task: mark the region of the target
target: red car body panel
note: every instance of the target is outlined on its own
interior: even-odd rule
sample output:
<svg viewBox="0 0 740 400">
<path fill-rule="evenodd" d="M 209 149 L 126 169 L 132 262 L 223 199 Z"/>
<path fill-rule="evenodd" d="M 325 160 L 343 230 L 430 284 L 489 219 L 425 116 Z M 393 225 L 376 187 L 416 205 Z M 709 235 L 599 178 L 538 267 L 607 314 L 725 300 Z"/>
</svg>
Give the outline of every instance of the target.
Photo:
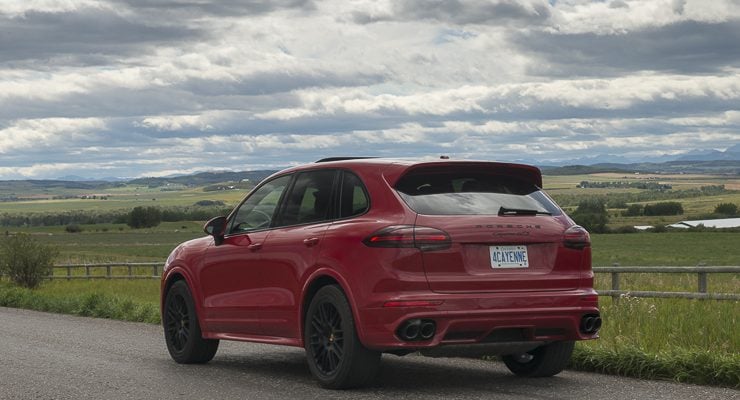
<svg viewBox="0 0 740 400">
<path fill-rule="evenodd" d="M 362 180 L 370 201 L 368 210 L 361 215 L 317 223 L 278 227 L 225 237 L 221 244 L 209 236 L 184 243 L 176 248 L 168 258 L 161 284 L 162 299 L 174 280 L 184 279 L 192 293 L 203 337 L 302 346 L 303 315 L 314 283 L 331 280 L 342 288 L 351 306 L 358 336 L 367 348 L 386 351 L 431 348 L 435 346 L 487 342 L 499 332 L 514 332 L 516 341 L 535 341 L 584 340 L 598 337 L 598 333 L 586 334 L 578 330 L 583 315 L 599 313 L 591 268 L 590 247 L 576 249 L 564 247 L 563 232 L 574 224 L 565 214 L 554 216 L 520 216 L 422 215 L 411 209 L 394 188 L 402 177 L 413 171 L 447 171 L 456 167 L 492 171 L 541 187 L 542 179 L 538 168 L 519 164 L 451 161 L 413 162 L 370 159 L 319 163 L 281 171 L 272 177 L 319 169 L 350 171 Z M 362 241 L 385 226 L 431 226 L 448 233 L 452 244 L 446 249 L 426 251 L 413 247 L 384 248 L 367 246 Z M 531 268 L 504 270 L 491 269 L 488 247 L 499 244 L 528 246 Z M 404 341 L 395 334 L 400 325 L 411 317 L 435 320 L 437 329 L 434 337 L 427 341 Z M 411 300 L 424 302 L 406 306 Z"/>
</svg>

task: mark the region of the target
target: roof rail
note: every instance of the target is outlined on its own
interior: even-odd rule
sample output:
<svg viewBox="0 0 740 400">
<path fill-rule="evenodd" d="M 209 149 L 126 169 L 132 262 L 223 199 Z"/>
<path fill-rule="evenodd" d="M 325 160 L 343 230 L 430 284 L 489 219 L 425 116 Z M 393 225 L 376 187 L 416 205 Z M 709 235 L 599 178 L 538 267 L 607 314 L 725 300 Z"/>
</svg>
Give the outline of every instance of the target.
<svg viewBox="0 0 740 400">
<path fill-rule="evenodd" d="M 361 157 L 330 157 L 321 159 L 315 162 L 315 163 L 319 163 L 337 161 L 353 160 L 360 159 L 368 159 L 379 158 L 377 157 L 369 157 L 363 156 Z"/>
</svg>

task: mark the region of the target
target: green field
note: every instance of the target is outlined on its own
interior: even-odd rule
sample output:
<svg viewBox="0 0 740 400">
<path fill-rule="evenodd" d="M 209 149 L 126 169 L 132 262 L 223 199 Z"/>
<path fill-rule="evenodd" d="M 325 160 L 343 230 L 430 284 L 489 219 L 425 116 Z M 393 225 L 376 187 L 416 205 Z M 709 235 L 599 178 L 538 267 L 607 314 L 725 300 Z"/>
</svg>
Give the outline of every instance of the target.
<svg viewBox="0 0 740 400">
<path fill-rule="evenodd" d="M 604 323 L 600 340 L 579 343 L 572 366 L 574 368 L 640 377 L 667 379 L 740 388 L 740 304 L 732 301 L 706 301 L 675 299 L 641 299 L 626 297 L 615 303 L 608 297 L 601 297 L 601 307 Z M 20 227 L 4 227 L 3 231 L 30 233 L 35 239 L 60 249 L 59 263 L 140 262 L 163 263 L 170 251 L 179 243 L 202 235 L 202 222 L 165 222 L 155 228 L 134 230 L 123 224 L 82 225 L 82 233 L 67 233 L 64 226 Z M 98 280 L 53 280 L 32 291 L 12 287 L 7 281 L 0 281 L 0 305 L 155 323 L 159 321 L 159 280 Z M 740 265 L 740 232 L 693 232 L 677 232 L 592 235 L 593 265 L 653 266 Z M 125 211 L 139 205 L 167 207 L 185 207 L 201 200 L 218 200 L 233 206 L 244 196 L 245 190 L 205 192 L 199 187 L 167 192 L 157 188 L 123 186 L 106 191 L 108 199 L 73 199 L 0 202 L 0 213 L 53 213 L 73 211 Z M 545 188 L 554 196 L 562 195 L 571 200 L 614 193 L 640 193 L 639 189 L 575 188 L 581 181 L 652 180 L 673 185 L 674 189 L 690 189 L 710 185 L 722 185 L 731 190 L 740 190 L 740 177 L 678 175 L 666 176 L 594 174 L 569 176 L 545 176 Z M 685 215 L 666 217 L 622 217 L 618 209 L 610 209 L 610 227 L 629 225 L 666 224 L 710 214 L 718 203 L 733 202 L 740 205 L 740 192 L 727 192 L 720 196 L 701 196 L 676 199 L 683 204 Z M 621 274 L 621 289 L 627 290 L 696 291 L 696 274 L 631 274 Z M 718 293 L 740 293 L 740 274 L 709 274 L 708 291 Z M 610 274 L 597 274 L 595 280 L 596 289 L 610 288 Z M 135 274 L 152 275 L 151 268 L 137 268 Z M 60 192 L 30 193 L 41 197 L 61 194 Z M 113 275 L 126 274 L 125 267 L 112 270 Z M 75 275 L 85 274 L 84 267 L 71 271 Z M 94 270 L 93 274 L 105 274 L 104 270 Z M 56 275 L 64 275 L 67 271 L 57 270 Z"/>
<path fill-rule="evenodd" d="M 14 201 L 0 202 L 0 213 L 39 213 L 60 212 L 76 210 L 89 211 L 102 211 L 129 210 L 137 206 L 156 206 L 161 207 L 190 206 L 201 200 L 220 200 L 232 206 L 238 203 L 246 194 L 247 190 L 231 190 L 206 192 L 201 188 L 185 188 L 181 190 L 170 190 L 164 191 L 160 188 L 151 188 L 140 186 L 125 186 L 93 193 L 89 190 L 71 189 L 55 189 L 46 193 L 18 193 L 18 195 L 31 196 L 39 198 L 38 200 Z M 72 198 L 64 199 L 50 199 L 54 196 L 78 196 L 95 194 L 99 198 L 93 199 Z M 101 194 L 107 196 L 106 200 L 100 199 Z"/>
<path fill-rule="evenodd" d="M 0 198 L 15 196 L 29 200 L 0 202 L 0 214 L 17 214 L 24 215 L 78 211 L 99 212 L 127 211 L 137 206 L 178 207 L 189 207 L 202 200 L 222 201 L 229 207 L 236 205 L 247 193 L 246 189 L 210 191 L 204 191 L 204 187 L 165 186 L 153 188 L 139 185 L 120 184 L 115 187 L 97 190 L 56 188 L 48 189 L 40 189 L 36 187 L 4 187 L 0 184 Z M 655 217 L 621 217 L 621 209 L 610 209 L 610 227 L 641 225 L 670 224 L 683 220 L 701 217 L 711 213 L 717 204 L 729 202 L 740 205 L 740 177 L 720 175 L 665 175 L 602 173 L 585 175 L 543 176 L 544 187 L 555 199 L 569 199 L 560 203 L 568 210 L 572 210 L 580 199 L 618 193 L 643 193 L 649 191 L 640 189 L 602 188 L 576 188 L 581 181 L 600 182 L 652 182 L 671 185 L 674 191 L 700 188 L 704 186 L 713 186 L 724 185 L 729 192 L 714 196 L 701 196 L 677 199 L 683 204 L 684 214 L 677 216 Z M 653 200 L 636 202 L 642 204 L 658 202 Z M 97 198 L 84 199 L 79 197 L 93 195 Z M 55 197 L 75 197 L 69 198 L 52 199 Z"/>
<path fill-rule="evenodd" d="M 740 265 L 740 232 L 667 232 L 661 233 L 609 234 L 592 234 L 592 253 L 594 266 L 607 266 L 617 263 L 627 266 L 648 266 L 655 265 L 678 266 L 695 266 L 701 263 L 708 265 Z M 164 223 L 155 228 L 133 230 L 124 225 L 97 225 L 83 226 L 83 233 L 65 233 L 63 227 L 17 229 L 12 231 L 33 233 L 33 237 L 45 243 L 58 246 L 62 255 L 59 261 L 64 263 L 122 261 L 163 261 L 177 244 L 190 239 L 204 236 L 199 222 L 179 222 L 177 223 Z"/>
<path fill-rule="evenodd" d="M 614 228 L 622 226 L 647 225 L 666 225 L 685 220 L 700 219 L 713 212 L 715 207 L 721 203 L 734 203 L 740 205 L 740 177 L 736 176 L 712 175 L 651 175 L 647 174 L 631 175 L 612 173 L 599 173 L 601 174 L 555 176 L 543 176 L 545 190 L 556 199 L 573 199 L 576 203 L 560 202 L 567 210 L 573 210 L 579 199 L 583 199 L 592 196 L 605 196 L 618 193 L 644 193 L 649 191 L 640 189 L 604 188 L 578 188 L 579 183 L 583 181 L 596 182 L 652 182 L 671 185 L 674 191 L 679 190 L 698 189 L 704 186 L 716 186 L 723 185 L 729 192 L 714 196 L 700 196 L 683 198 L 667 201 L 678 201 L 683 205 L 684 215 L 670 216 L 647 216 L 625 217 L 621 216 L 621 209 L 609 208 L 610 220 L 608 226 Z M 630 202 L 627 204 L 643 204 L 656 203 L 663 200 L 649 200 L 651 201 Z"/>
<path fill-rule="evenodd" d="M 617 303 L 607 296 L 600 299 L 604 323 L 600 340 L 578 343 L 571 368 L 638 377 L 668 379 L 696 383 L 740 387 L 740 306 L 735 301 L 706 301 L 675 299 L 643 299 L 624 297 Z M 0 305 L 74 314 L 155 323 L 159 322 L 159 280 L 57 280 L 46 282 L 36 291 L 14 288 L 7 282 L 0 282 Z M 624 265 L 693 265 L 701 261 L 719 265 L 737 265 L 740 258 L 739 233 L 696 232 L 612 234 L 593 236 L 593 255 L 602 265 L 617 259 Z M 95 261 L 162 261 L 173 246 L 183 240 L 200 236 L 199 223 L 183 224 L 165 224 L 155 229 L 142 231 L 108 229 L 104 231 L 73 234 L 57 231 L 51 234 L 37 234 L 37 238 L 60 247 L 63 260 L 68 262 Z M 629 290 L 693 291 L 696 286 L 695 275 L 651 274 L 622 274 L 622 288 Z M 740 286 L 740 274 L 710 275 L 709 291 L 737 293 Z M 609 274 L 596 274 L 596 288 L 609 287 Z M 151 274 L 149 267 L 134 272 L 138 274 Z M 82 274 L 84 270 L 80 268 L 73 274 Z M 126 273 L 121 269 L 113 274 Z"/>
<path fill-rule="evenodd" d="M 158 227 L 150 229 L 131 229 L 124 225 L 95 225 L 83 226 L 83 233 L 67 233 L 63 231 L 63 227 L 52 230 L 38 228 L 19 230 L 31 232 L 37 240 L 57 247 L 60 251 L 59 263 L 78 263 L 121 262 L 164 262 L 170 251 L 180 243 L 204 235 L 201 224 L 194 222 L 179 222 L 175 223 L 163 223 Z"/>
</svg>

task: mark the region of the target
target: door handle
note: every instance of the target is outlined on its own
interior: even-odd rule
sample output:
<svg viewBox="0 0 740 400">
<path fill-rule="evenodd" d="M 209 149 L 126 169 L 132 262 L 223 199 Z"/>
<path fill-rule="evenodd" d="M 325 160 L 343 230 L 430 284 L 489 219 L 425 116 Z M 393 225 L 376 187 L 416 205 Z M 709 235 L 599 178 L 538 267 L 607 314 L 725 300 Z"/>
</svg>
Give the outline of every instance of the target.
<svg viewBox="0 0 740 400">
<path fill-rule="evenodd" d="M 319 238 L 315 237 L 311 237 L 313 238 L 308 238 L 303 240 L 303 243 L 308 247 L 314 246 L 315 245 L 319 242 Z"/>
<path fill-rule="evenodd" d="M 256 251 L 261 249 L 262 247 L 262 243 L 253 243 L 248 246 L 248 249 L 251 251 Z"/>
</svg>

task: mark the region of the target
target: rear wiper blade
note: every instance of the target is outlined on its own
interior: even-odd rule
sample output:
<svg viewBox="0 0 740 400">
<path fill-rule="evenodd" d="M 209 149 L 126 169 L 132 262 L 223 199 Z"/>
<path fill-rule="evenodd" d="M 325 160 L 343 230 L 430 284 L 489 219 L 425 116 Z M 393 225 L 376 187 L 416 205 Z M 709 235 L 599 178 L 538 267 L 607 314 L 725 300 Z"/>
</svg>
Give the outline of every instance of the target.
<svg viewBox="0 0 740 400">
<path fill-rule="evenodd" d="M 498 213 L 499 216 L 514 215 L 553 215 L 549 212 L 530 209 L 522 209 L 508 208 L 501 206 Z"/>
</svg>

